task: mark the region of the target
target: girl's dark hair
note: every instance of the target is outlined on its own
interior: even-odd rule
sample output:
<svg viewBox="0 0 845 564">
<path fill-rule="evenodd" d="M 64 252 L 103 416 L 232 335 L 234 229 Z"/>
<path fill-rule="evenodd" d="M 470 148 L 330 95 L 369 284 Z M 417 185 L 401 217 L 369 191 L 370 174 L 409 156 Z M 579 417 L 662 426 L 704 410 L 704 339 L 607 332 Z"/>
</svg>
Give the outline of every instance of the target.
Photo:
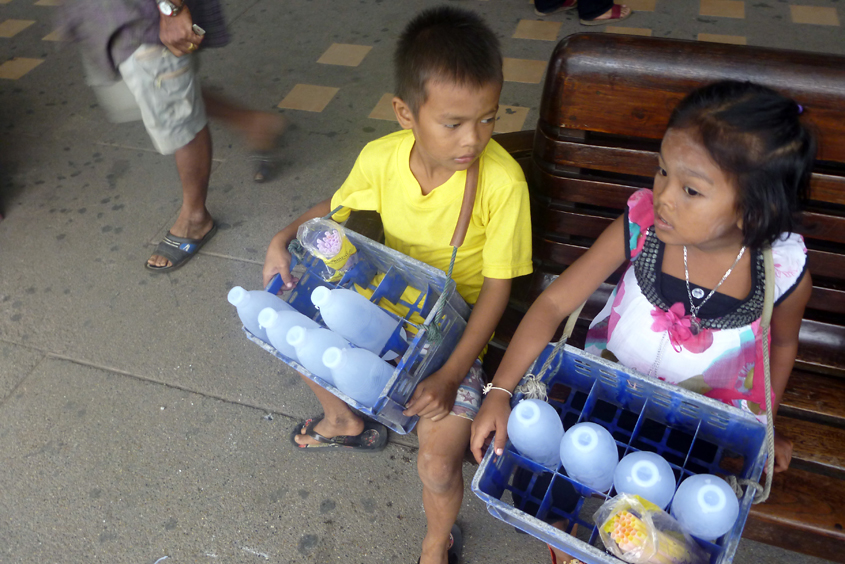
<svg viewBox="0 0 845 564">
<path fill-rule="evenodd" d="M 698 138 L 718 166 L 736 183 L 738 208 L 742 215 L 744 244 L 752 248 L 760 248 L 773 242 L 783 233 L 793 231 L 798 213 L 808 198 L 810 174 L 816 153 L 815 137 L 798 119 L 803 109 L 794 101 L 769 88 L 749 82 L 721 81 L 695 90 L 682 100 L 670 117 L 669 128 L 686 130 Z"/>
<path fill-rule="evenodd" d="M 447 81 L 455 84 L 481 87 L 488 83 L 503 83 L 503 62 L 497 37 L 478 15 L 470 11 L 447 6 L 441 6 L 423 11 L 411 20 L 400 36 L 394 57 L 396 88 L 395 94 L 409 106 L 415 116 L 427 98 L 426 85 L 429 80 L 435 79 Z"/>
</svg>

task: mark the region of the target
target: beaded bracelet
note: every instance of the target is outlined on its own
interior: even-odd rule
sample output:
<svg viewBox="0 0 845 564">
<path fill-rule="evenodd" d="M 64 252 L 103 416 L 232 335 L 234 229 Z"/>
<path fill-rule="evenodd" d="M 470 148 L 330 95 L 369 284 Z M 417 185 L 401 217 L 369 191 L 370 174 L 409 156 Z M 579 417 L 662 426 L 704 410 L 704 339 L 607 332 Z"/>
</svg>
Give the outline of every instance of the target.
<svg viewBox="0 0 845 564">
<path fill-rule="evenodd" d="M 482 390 L 482 394 L 486 395 L 492 390 L 499 390 L 504 392 L 508 394 L 512 399 L 513 393 L 504 388 L 493 386 L 492 383 L 487 383 Z"/>
</svg>

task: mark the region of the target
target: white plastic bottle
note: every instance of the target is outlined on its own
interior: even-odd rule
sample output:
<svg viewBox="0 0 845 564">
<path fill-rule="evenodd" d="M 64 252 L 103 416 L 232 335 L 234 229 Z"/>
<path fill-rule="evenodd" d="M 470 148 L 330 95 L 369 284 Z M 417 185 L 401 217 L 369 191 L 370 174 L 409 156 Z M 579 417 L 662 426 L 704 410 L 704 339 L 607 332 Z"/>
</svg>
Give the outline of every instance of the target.
<svg viewBox="0 0 845 564">
<path fill-rule="evenodd" d="M 313 290 L 311 297 L 312 303 L 319 309 L 323 320 L 328 327 L 358 347 L 364 348 L 379 355 L 398 324 L 396 320 L 378 306 L 355 291 L 341 288 L 331 289 L 320 286 Z"/>
<path fill-rule="evenodd" d="M 560 443 L 560 455 L 561 461 L 569 477 L 599 492 L 606 492 L 613 483 L 614 472 L 619 459 L 617 447 L 612 435 L 603 426 L 590 422 L 582 422 L 571 427 L 564 435 Z"/>
<path fill-rule="evenodd" d="M 332 347 L 341 348 L 348 347 L 349 343 L 341 336 L 327 329 L 321 328 L 307 329 L 300 326 L 294 326 L 287 332 L 286 341 L 295 348 L 299 363 L 312 373 L 334 386 L 331 370 L 323 364 L 322 358 L 325 351 Z"/>
<path fill-rule="evenodd" d="M 320 328 L 319 324 L 297 311 L 277 311 L 269 307 L 264 309 L 259 313 L 258 318 L 259 325 L 266 331 L 269 343 L 284 355 L 294 360 L 298 360 L 295 348 L 287 342 L 286 337 L 291 327 L 298 326 L 308 329 Z"/>
<path fill-rule="evenodd" d="M 708 541 L 717 539 L 733 528 L 739 513 L 739 505 L 737 497 L 729 485 L 722 479 L 714 475 L 702 474 L 689 477 L 682 482 L 675 494 L 670 513 L 677 519 L 681 526 L 694 536 Z"/>
<path fill-rule="evenodd" d="M 536 399 L 526 399 L 519 402 L 511 412 L 508 421 L 507 430 L 508 436 L 516 449 L 522 455 L 544 466 L 551 468 L 557 468 L 559 460 L 559 450 L 564 431 L 560 416 L 554 408 L 546 402 Z"/>
<path fill-rule="evenodd" d="M 264 342 L 268 342 L 266 331 L 260 327 L 258 320 L 259 311 L 269 307 L 277 311 L 295 311 L 293 307 L 279 297 L 269 292 L 261 290 L 248 291 L 237 285 L 229 291 L 227 298 L 230 303 L 235 306 L 242 323 L 251 333 Z"/>
<path fill-rule="evenodd" d="M 327 349 L 322 356 L 323 364 L 328 367 L 331 371 L 335 386 L 340 390 L 366 407 L 373 407 L 382 391 L 394 372 L 394 367 L 383 360 L 376 354 L 368 350 L 360 348 L 337 348 L 333 347 Z"/>
<path fill-rule="evenodd" d="M 614 486 L 617 493 L 626 493 L 640 496 L 663 509 L 667 507 L 674 494 L 676 484 L 674 474 L 668 462 L 661 456 L 653 452 L 641 451 L 627 454 L 618 464 L 614 473 Z"/>
</svg>

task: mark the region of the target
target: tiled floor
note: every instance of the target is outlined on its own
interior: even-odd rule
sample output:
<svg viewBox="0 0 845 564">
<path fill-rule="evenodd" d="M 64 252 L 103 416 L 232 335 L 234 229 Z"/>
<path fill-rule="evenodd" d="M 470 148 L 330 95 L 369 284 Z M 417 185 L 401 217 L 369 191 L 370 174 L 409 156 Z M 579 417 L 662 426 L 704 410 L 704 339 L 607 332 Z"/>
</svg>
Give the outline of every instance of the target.
<svg viewBox="0 0 845 564">
<path fill-rule="evenodd" d="M 575 12 L 560 13 L 544 18 L 535 17 L 529 3 L 523 4 L 509 0 L 480 0 L 475 4 L 478 10 L 498 19 L 498 31 L 503 34 L 506 82 L 538 85 L 532 90 L 521 90 L 517 100 L 509 100 L 506 87 L 502 102 L 516 101 L 507 114 L 500 114 L 497 126 L 499 132 L 532 126 L 539 100 L 540 86 L 547 60 L 543 54 L 550 53 L 555 42 L 568 33 L 583 31 L 649 36 L 679 37 L 712 42 L 804 49 L 845 53 L 845 39 L 840 28 L 838 0 L 816 0 L 812 6 L 779 0 L 765 0 L 755 3 L 738 0 L 700 0 L 693 2 L 678 2 L 671 0 L 631 0 L 627 3 L 636 13 L 622 25 L 610 24 L 594 28 L 579 27 Z M 41 66 L 41 59 L 25 55 L 24 51 L 38 50 L 33 23 L 50 23 L 52 15 L 49 7 L 60 5 L 62 0 L 0 0 L 0 40 L 0 79 L 19 80 L 38 67 L 41 74 L 50 72 L 50 57 L 46 56 L 47 65 Z M 343 82 L 311 84 L 307 69 L 299 73 L 303 82 L 292 84 L 286 92 L 280 92 L 279 108 L 296 112 L 322 112 L 336 101 Z M 329 43 L 323 51 L 312 53 L 312 62 L 321 65 L 359 67 L 371 53 L 381 51 L 381 61 L 391 42 L 364 43 Z M 388 95 L 384 94 L 368 111 L 367 118 L 394 121 Z M 60 40 L 58 29 L 40 37 L 41 41 L 56 42 Z M 533 59 L 507 56 L 526 51 L 542 56 Z M 377 90 L 389 85 L 381 83 L 371 85 Z M 20 14 L 36 19 L 21 19 Z M 509 32 L 506 24 L 512 22 Z"/>
</svg>

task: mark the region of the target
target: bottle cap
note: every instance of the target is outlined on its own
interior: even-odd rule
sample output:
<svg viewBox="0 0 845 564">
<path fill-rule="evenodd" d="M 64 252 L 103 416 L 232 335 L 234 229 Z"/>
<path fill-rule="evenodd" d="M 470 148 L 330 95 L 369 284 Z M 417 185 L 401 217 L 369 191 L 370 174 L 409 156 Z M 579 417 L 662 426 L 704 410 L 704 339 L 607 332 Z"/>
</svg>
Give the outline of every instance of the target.
<svg viewBox="0 0 845 564">
<path fill-rule="evenodd" d="M 724 508 L 727 502 L 725 492 L 720 488 L 713 484 L 706 484 L 700 488 L 697 494 L 697 501 L 701 511 L 707 513 L 719 512 Z"/>
<path fill-rule="evenodd" d="M 631 467 L 630 476 L 631 480 L 639 487 L 648 488 L 652 487 L 660 481 L 660 476 L 658 468 L 656 464 L 648 460 L 639 460 Z"/>
<path fill-rule="evenodd" d="M 329 347 L 324 353 L 322 357 L 322 361 L 325 366 L 329 368 L 337 368 L 341 363 L 343 356 L 341 349 L 334 347 Z"/>
<path fill-rule="evenodd" d="M 596 449 L 599 441 L 598 433 L 593 429 L 585 425 L 583 426 L 579 426 L 570 430 L 569 433 L 573 433 L 571 440 L 574 447 L 582 452 L 590 452 Z"/>
<path fill-rule="evenodd" d="M 318 308 L 327 303 L 330 298 L 330 289 L 323 286 L 319 286 L 312 291 L 311 298 L 312 303 Z"/>
<path fill-rule="evenodd" d="M 521 400 L 514 410 L 517 420 L 524 425 L 529 426 L 538 422 L 540 418 L 540 408 L 531 401 Z"/>
<path fill-rule="evenodd" d="M 239 286 L 234 286 L 229 292 L 227 298 L 229 302 L 236 307 L 240 305 L 245 302 L 248 298 L 249 294 L 244 288 Z"/>
<path fill-rule="evenodd" d="M 270 307 L 262 309 L 257 318 L 260 328 L 266 329 L 274 326 L 277 321 L 279 316 L 277 312 Z"/>
<path fill-rule="evenodd" d="M 305 328 L 298 326 L 292 326 L 289 330 L 286 336 L 286 340 L 289 345 L 296 347 L 304 343 L 305 339 Z"/>
</svg>

